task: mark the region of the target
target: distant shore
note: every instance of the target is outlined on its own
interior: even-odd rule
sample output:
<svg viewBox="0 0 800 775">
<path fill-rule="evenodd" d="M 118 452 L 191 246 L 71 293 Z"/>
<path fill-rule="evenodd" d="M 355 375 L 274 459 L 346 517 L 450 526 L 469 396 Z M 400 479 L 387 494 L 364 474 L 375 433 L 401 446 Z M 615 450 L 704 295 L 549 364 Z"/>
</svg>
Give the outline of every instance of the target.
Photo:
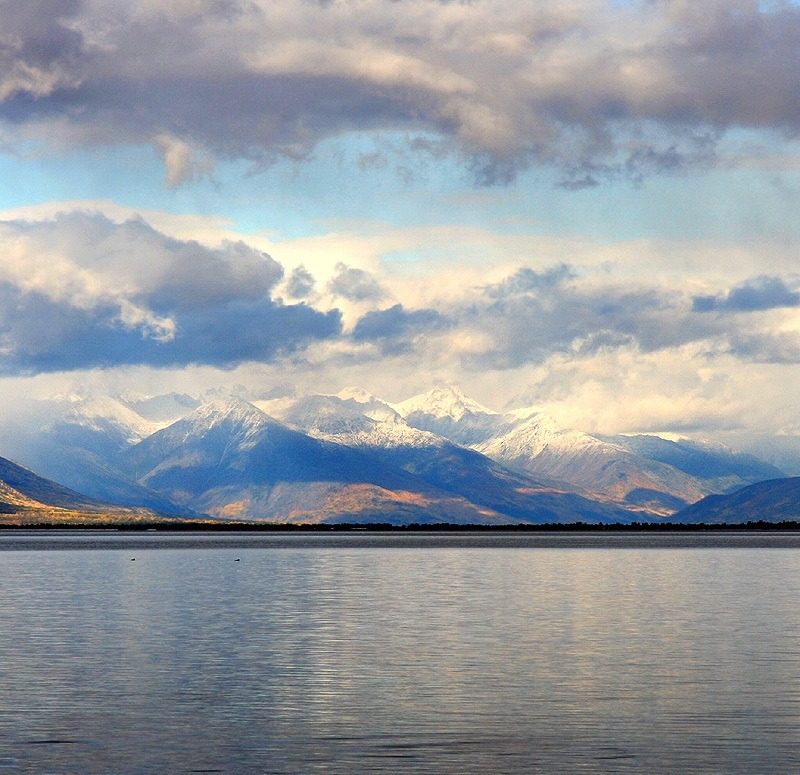
<svg viewBox="0 0 800 775">
<path fill-rule="evenodd" d="M 737 524 L 628 523 L 600 524 L 576 523 L 554 524 L 490 525 L 427 524 L 394 525 L 387 523 L 355 524 L 351 523 L 331 524 L 296 524 L 278 523 L 187 521 L 166 521 L 162 523 L 113 523 L 0 525 L 0 532 L 19 531 L 65 531 L 130 532 L 135 533 L 158 532 L 180 533 L 187 532 L 202 533 L 217 532 L 298 533 L 306 532 L 320 533 L 376 532 L 381 533 L 458 533 L 603 532 L 626 532 L 641 533 L 664 532 L 718 532 L 723 531 L 746 532 L 800 532 L 800 521 L 769 522 L 760 520 Z"/>
</svg>

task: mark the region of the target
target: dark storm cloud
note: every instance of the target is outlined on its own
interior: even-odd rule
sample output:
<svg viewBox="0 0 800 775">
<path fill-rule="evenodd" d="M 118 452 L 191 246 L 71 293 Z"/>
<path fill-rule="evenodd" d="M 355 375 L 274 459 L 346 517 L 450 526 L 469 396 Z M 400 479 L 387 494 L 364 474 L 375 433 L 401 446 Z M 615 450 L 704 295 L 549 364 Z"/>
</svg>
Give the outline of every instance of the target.
<svg viewBox="0 0 800 775">
<path fill-rule="evenodd" d="M 192 242 L 170 239 L 139 220 L 116 224 L 101 216 L 75 214 L 40 223 L 5 223 L 0 226 L 0 372 L 6 374 L 43 372 L 133 364 L 171 367 L 197 363 L 229 368 L 244 361 L 265 361 L 318 340 L 336 337 L 342 329 L 338 310 L 323 314 L 304 304 L 285 305 L 271 298 L 271 290 L 282 277 L 281 267 L 267 255 L 237 242 L 214 250 Z"/>
<path fill-rule="evenodd" d="M 693 309 L 698 312 L 754 312 L 786 307 L 795 307 L 800 305 L 800 293 L 789 288 L 781 278 L 763 275 L 733 288 L 725 294 L 698 296 L 693 297 Z"/>
<path fill-rule="evenodd" d="M 627 4 L 596 0 L 574 3 L 505 0 L 453 3 L 425 0 L 313 3 L 302 0 L 197 0 L 181 3 L 57 0 L 0 0 L 0 119 L 22 139 L 48 138 L 53 144 L 154 143 L 163 151 L 171 185 L 193 178 L 194 153 L 266 161 L 280 155 L 303 159 L 322 138 L 351 131 L 405 130 L 435 133 L 464 155 L 478 183 L 506 184 L 522 166 L 547 163 L 563 170 L 562 186 L 578 190 L 615 174 L 653 174 L 714 162 L 717 139 L 729 128 L 767 129 L 794 136 L 800 128 L 800 8 L 789 2 L 760 3 L 752 0 L 663 1 Z"/>
</svg>

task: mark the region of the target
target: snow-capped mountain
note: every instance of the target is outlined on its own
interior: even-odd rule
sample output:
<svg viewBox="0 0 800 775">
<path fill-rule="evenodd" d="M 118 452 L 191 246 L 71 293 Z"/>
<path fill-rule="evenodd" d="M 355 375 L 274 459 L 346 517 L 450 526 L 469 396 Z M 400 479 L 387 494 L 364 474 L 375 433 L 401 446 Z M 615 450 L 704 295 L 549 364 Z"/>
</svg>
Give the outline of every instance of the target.
<svg viewBox="0 0 800 775">
<path fill-rule="evenodd" d="M 119 401 L 143 418 L 162 427 L 179 419 L 198 407 L 201 403 L 199 400 L 189 395 L 172 392 L 167 394 L 155 395 L 147 395 L 135 393 L 129 393 L 119 397 Z"/>
<path fill-rule="evenodd" d="M 287 401 L 283 400 L 280 405 L 265 406 L 265 410 L 272 416 L 317 438 L 357 447 L 389 449 L 400 444 L 430 445 L 446 442 L 440 437 L 412 428 L 390 407 L 376 399 L 361 403 L 351 399 L 330 395 L 311 395 Z"/>
<path fill-rule="evenodd" d="M 464 446 L 471 446 L 479 444 L 497 435 L 507 428 L 508 422 L 502 415 L 487 408 L 466 396 L 457 386 L 441 386 L 394 405 L 393 408 L 413 427 L 440 435 Z"/>
<path fill-rule="evenodd" d="M 45 431 L 50 435 L 57 435 L 62 442 L 99 452 L 98 446 L 119 449 L 137 443 L 159 429 L 163 425 L 148 420 L 118 400 L 109 396 L 101 396 L 72 402 L 49 426 Z"/>
<path fill-rule="evenodd" d="M 713 492 L 720 492 L 780 473 L 777 469 L 747 456 L 732 457 L 731 451 L 698 444 L 673 447 L 650 440 L 656 437 L 598 437 L 578 431 L 560 428 L 554 420 L 535 407 L 517 409 L 501 414 L 482 406 L 453 386 L 435 389 L 394 406 L 410 425 L 439 434 L 457 443 L 471 447 L 505 466 L 535 478 L 560 482 L 588 495 L 650 510 L 655 515 L 666 515 Z"/>
<path fill-rule="evenodd" d="M 552 521 L 563 521 L 571 511 L 585 521 L 630 520 L 638 515 L 598 504 L 580 496 L 572 488 L 512 471 L 474 450 L 463 447 L 435 434 L 409 426 L 396 412 L 385 420 L 375 419 L 359 413 L 357 409 L 373 403 L 355 404 L 345 399 L 323 395 L 297 398 L 292 405 L 282 403 L 280 419 L 315 437 L 357 448 L 373 457 L 422 479 L 429 485 L 467 499 L 473 503 L 517 518 L 535 520 L 546 511 Z"/>
<path fill-rule="evenodd" d="M 44 476 L 99 501 L 131 508 L 146 508 L 168 516 L 186 513 L 166 499 L 142 486 L 118 469 L 116 461 L 119 454 L 151 434 L 161 426 L 142 417 L 116 399 L 107 396 L 88 399 L 74 397 L 35 402 L 25 413 L 21 422 L 4 429 L 3 452 Z"/>
<path fill-rule="evenodd" d="M 293 422 L 293 427 L 268 416 L 254 405 L 233 399 L 211 402 L 124 452 L 121 464 L 140 484 L 196 511 L 222 517 L 287 521 L 349 521 L 490 523 L 583 521 L 604 522 L 633 519 L 629 512 L 539 484 L 530 478 L 506 471 L 484 456 L 427 433 L 410 428 L 398 417 L 391 421 L 379 421 L 356 412 L 346 400 L 330 396 L 312 396 L 296 400 L 294 407 L 284 407 L 283 419 Z M 309 434 L 299 427 L 304 422 Z"/>
<path fill-rule="evenodd" d="M 514 520 L 446 492 L 437 490 L 420 479 L 352 448 L 318 439 L 270 418 L 252 404 L 233 399 L 208 403 L 127 451 L 122 457 L 129 472 L 143 484 L 174 501 L 204 513 L 228 518 L 318 522 L 323 521 L 435 522 L 506 523 Z"/>
<path fill-rule="evenodd" d="M 711 493 L 724 492 L 764 479 L 779 477 L 783 472 L 755 457 L 716 445 L 687 440 L 673 441 L 650 435 L 602 437 L 563 428 L 535 406 L 498 413 L 471 399 L 456 387 L 447 385 L 393 405 L 359 388 L 347 388 L 334 395 L 288 395 L 251 403 L 215 390 L 211 401 L 192 408 L 197 399 L 181 395 L 83 398 L 68 396 L 41 403 L 2 429 L 0 451 L 48 478 L 99 501 L 175 515 L 208 514 L 248 519 L 422 521 L 478 522 L 484 521 L 597 522 L 660 519 Z M 176 414 L 181 417 L 169 425 L 162 418 Z"/>
<path fill-rule="evenodd" d="M 513 426 L 511 430 L 476 447 L 479 451 L 519 471 L 565 481 L 595 496 L 648 507 L 657 513 L 668 513 L 707 494 L 710 490 L 691 476 L 666 464 L 640 457 L 620 445 L 577 431 L 561 429 L 549 415 L 535 412 Z"/>
</svg>

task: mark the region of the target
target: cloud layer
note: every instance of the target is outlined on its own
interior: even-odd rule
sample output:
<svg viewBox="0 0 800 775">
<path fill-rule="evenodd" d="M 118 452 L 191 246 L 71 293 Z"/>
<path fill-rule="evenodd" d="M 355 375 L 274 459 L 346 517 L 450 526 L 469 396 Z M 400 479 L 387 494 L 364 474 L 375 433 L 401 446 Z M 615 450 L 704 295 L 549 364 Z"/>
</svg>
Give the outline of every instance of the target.
<svg viewBox="0 0 800 775">
<path fill-rule="evenodd" d="M 405 280 L 394 275 L 392 262 L 369 269 L 350 267 L 332 255 L 328 268 L 317 258 L 314 271 L 298 264 L 286 278 L 281 264 L 246 241 L 222 240 L 212 245 L 167 235 L 140 218 L 76 211 L 53 214 L 46 210 L 35 220 L 0 220 L 0 350 L 3 373 L 10 374 L 132 365 L 178 367 L 190 364 L 227 368 L 249 361 L 265 363 L 291 355 L 302 360 L 308 344 L 327 341 L 327 355 L 314 357 L 332 365 L 404 356 L 412 367 L 428 362 L 472 372 L 513 370 L 542 364 L 554 357 L 568 357 L 578 362 L 604 352 L 656 353 L 696 345 L 711 359 L 723 354 L 744 362 L 800 363 L 800 339 L 797 312 L 800 301 L 795 275 L 758 275 L 723 288 L 712 278 L 626 277 L 625 267 L 560 264 L 491 271 L 492 283 L 475 284 L 476 274 L 421 265 Z M 702 285 L 704 293 L 688 291 Z"/>
<path fill-rule="evenodd" d="M 4 374 L 34 373 L 136 364 L 162 367 L 201 364 L 226 368 L 245 361 L 266 361 L 306 345 L 310 341 L 338 336 L 342 327 L 337 311 L 321 313 L 304 304 L 287 305 L 272 298 L 272 290 L 284 272 L 271 257 L 238 241 L 213 249 L 194 242 L 169 238 L 138 219 L 116 224 L 102 215 L 73 213 L 38 222 L 11 221 L 0 224 L 0 368 Z"/>
<path fill-rule="evenodd" d="M 184 0 L 177 2 L 94 0 L 1 0 L 0 117 L 10 143 L 22 138 L 56 144 L 153 143 L 164 156 L 169 185 L 178 185 L 208 170 L 209 156 L 266 160 L 281 155 L 302 159 L 325 137 L 355 131 L 404 131 L 433 134 L 465 156 L 480 182 L 503 182 L 520 167 L 536 162 L 557 165 L 568 189 L 594 185 L 605 175 L 621 172 L 637 175 L 714 161 L 716 140 L 728 129 L 744 127 L 794 137 L 800 127 L 800 8 L 787 1 L 707 0 L 701 4 L 678 0 L 620 3 L 609 0 L 442 2 L 438 0 Z M 418 139 L 413 148 L 424 154 L 436 146 Z"/>
</svg>

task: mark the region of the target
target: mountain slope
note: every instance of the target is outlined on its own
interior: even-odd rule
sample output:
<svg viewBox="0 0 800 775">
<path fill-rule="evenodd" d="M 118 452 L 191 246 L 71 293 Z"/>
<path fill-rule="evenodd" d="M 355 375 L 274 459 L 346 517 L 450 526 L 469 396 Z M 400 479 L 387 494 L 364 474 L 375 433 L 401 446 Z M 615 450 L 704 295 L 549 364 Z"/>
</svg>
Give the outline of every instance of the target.
<svg viewBox="0 0 800 775">
<path fill-rule="evenodd" d="M 392 406 L 406 421 L 410 426 L 437 434 L 464 446 L 470 446 L 480 444 L 497 435 L 510 427 L 511 423 L 503 416 L 485 407 L 466 396 L 460 389 L 454 386 L 445 386 L 436 388 Z"/>
<path fill-rule="evenodd" d="M 754 521 L 800 521 L 800 476 L 763 481 L 747 486 L 733 493 L 722 495 L 711 495 L 679 512 L 672 517 L 670 521 L 682 523 L 739 524 Z"/>
<path fill-rule="evenodd" d="M 351 448 L 317 439 L 272 420 L 253 405 L 232 398 L 208 403 L 172 425 L 157 432 L 120 456 L 128 471 L 144 485 L 175 501 L 203 513 L 232 518 L 314 522 L 326 521 L 459 522 L 494 523 L 510 522 L 509 518 L 432 487 L 420 479 Z"/>
<path fill-rule="evenodd" d="M 24 467 L 4 458 L 0 458 L 0 481 L 6 486 L 12 489 L 31 501 L 50 506 L 73 509 L 100 510 L 105 505 L 43 477 Z"/>
<path fill-rule="evenodd" d="M 156 515 L 143 509 L 120 509 L 94 500 L 45 478 L 24 467 L 4 458 L 0 458 L 0 522 L 7 524 L 108 522 L 113 521 L 151 521 L 157 519 Z"/>
<path fill-rule="evenodd" d="M 565 481 L 594 496 L 645 507 L 658 514 L 667 514 L 708 494 L 709 489 L 689 475 L 666 464 L 640 457 L 619 445 L 576 431 L 561 429 L 547 414 L 531 411 L 526 418 L 522 411 L 513 415 L 522 418 L 511 430 L 476 447 L 478 451 L 517 470 L 536 476 Z"/>
<path fill-rule="evenodd" d="M 358 410 L 373 403 L 354 404 L 334 396 L 307 396 L 281 406 L 281 419 L 318 438 L 357 448 L 418 477 L 437 489 L 453 493 L 481 506 L 521 519 L 558 522 L 571 521 L 628 521 L 643 515 L 589 500 L 559 486 L 508 470 L 479 452 L 459 446 L 440 436 L 411 427 L 396 413 L 383 420 L 361 414 Z"/>
<path fill-rule="evenodd" d="M 93 399 L 40 401 L 30 409 L 15 428 L 7 429 L 3 439 L 3 451 L 44 476 L 104 503 L 129 508 L 146 508 L 165 515 L 192 516 L 162 496 L 140 485 L 117 468 L 115 461 L 119 454 L 155 431 L 159 426 L 146 420 L 115 399 L 107 396 Z"/>
<path fill-rule="evenodd" d="M 609 437 L 603 437 L 644 458 L 669 465 L 704 482 L 716 491 L 722 492 L 740 488 L 748 484 L 766 480 L 785 477 L 785 473 L 778 468 L 750 454 L 736 451 L 719 444 L 712 444 L 686 439 L 675 441 L 662 438 L 658 436 L 641 434 Z"/>
</svg>

